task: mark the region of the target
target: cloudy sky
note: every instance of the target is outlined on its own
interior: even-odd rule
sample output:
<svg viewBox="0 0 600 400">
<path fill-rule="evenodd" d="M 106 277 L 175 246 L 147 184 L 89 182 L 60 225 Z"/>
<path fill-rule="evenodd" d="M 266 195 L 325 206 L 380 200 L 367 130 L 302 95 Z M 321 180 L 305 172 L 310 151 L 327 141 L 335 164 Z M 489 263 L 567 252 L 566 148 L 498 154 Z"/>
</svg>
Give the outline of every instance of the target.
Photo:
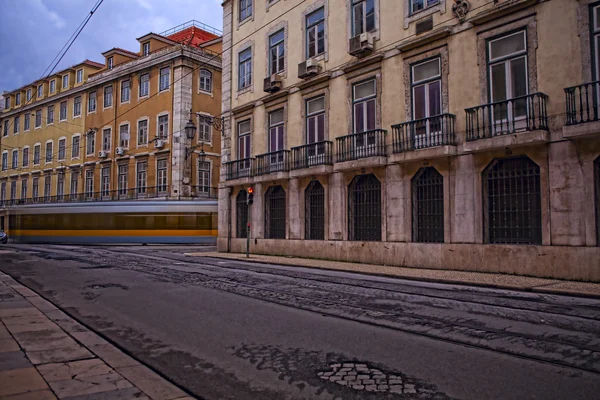
<svg viewBox="0 0 600 400">
<path fill-rule="evenodd" d="M 0 0 L 0 93 L 5 90 L 12 90 L 38 79 L 56 55 L 96 3 L 98 0 Z M 105 0 L 59 65 L 56 71 L 87 59 L 105 63 L 101 53 L 114 47 L 119 47 L 134 51 L 139 51 L 139 43 L 136 38 L 150 32 L 159 33 L 193 19 L 221 29 L 222 21 L 221 0 Z"/>
</svg>

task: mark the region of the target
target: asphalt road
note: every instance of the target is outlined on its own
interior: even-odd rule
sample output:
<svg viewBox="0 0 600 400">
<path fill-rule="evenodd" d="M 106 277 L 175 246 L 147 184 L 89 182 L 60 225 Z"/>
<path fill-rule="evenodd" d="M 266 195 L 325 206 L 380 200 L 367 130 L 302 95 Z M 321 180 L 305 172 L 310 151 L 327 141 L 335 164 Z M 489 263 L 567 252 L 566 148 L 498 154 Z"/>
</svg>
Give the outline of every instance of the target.
<svg viewBox="0 0 600 400">
<path fill-rule="evenodd" d="M 199 250 L 187 247 L 146 247 L 40 246 L 0 246 L 0 269 L 36 291 L 85 324 L 198 397 L 208 399 L 549 399 L 596 399 L 600 390 L 600 300 L 453 285 L 427 283 L 346 273 L 183 256 L 183 252 Z M 354 380 L 362 377 L 365 386 Z M 3 249 L 17 250 L 6 254 Z"/>
</svg>

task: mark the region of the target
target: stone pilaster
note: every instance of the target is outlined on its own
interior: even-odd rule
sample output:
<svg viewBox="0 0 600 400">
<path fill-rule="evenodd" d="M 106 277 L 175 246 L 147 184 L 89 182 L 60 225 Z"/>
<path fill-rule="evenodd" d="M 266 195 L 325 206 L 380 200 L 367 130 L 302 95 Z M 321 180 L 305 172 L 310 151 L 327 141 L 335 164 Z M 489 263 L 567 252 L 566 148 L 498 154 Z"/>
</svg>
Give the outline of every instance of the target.
<svg viewBox="0 0 600 400">
<path fill-rule="evenodd" d="M 191 196 L 190 177 L 190 169 L 189 160 L 185 160 L 185 149 L 189 144 L 185 134 L 184 128 L 190 117 L 190 111 L 192 107 L 192 66 L 185 61 L 179 59 L 174 67 L 173 105 L 171 147 L 172 157 L 171 174 L 172 178 L 171 195 L 175 197 L 179 196 L 186 197 Z"/>
<path fill-rule="evenodd" d="M 301 203 L 299 186 L 299 182 L 298 178 L 291 178 L 288 185 L 287 201 L 288 213 L 288 239 L 302 239 L 302 232 L 301 225 L 303 221 L 300 216 L 300 207 Z"/>
<path fill-rule="evenodd" d="M 346 219 L 344 214 L 346 209 L 345 205 L 346 203 L 345 199 L 344 178 L 342 173 L 333 173 L 329 179 L 329 197 L 328 201 L 329 221 L 329 240 L 344 240 L 345 224 Z"/>
<path fill-rule="evenodd" d="M 254 203 L 250 208 L 251 216 L 250 214 L 251 226 L 251 239 L 253 240 L 256 238 L 260 239 L 264 238 L 264 211 L 265 205 L 264 201 L 265 197 L 265 189 L 261 183 L 255 183 L 254 186 Z"/>
<path fill-rule="evenodd" d="M 410 229 L 410 224 L 405 222 L 411 220 L 409 213 L 410 207 L 410 200 L 408 197 L 408 190 L 406 182 L 411 178 L 405 175 L 400 165 L 391 165 L 386 168 L 386 188 L 385 193 L 386 197 L 387 211 L 386 215 L 387 221 L 387 241 L 398 242 L 403 242 L 410 241 L 411 234 Z"/>
</svg>

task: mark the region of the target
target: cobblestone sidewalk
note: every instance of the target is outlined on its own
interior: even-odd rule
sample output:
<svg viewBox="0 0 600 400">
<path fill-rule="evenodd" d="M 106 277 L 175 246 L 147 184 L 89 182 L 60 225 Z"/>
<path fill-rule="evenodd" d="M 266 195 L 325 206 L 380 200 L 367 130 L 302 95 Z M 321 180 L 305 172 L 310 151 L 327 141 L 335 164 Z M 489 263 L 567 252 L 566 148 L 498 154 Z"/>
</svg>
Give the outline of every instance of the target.
<svg viewBox="0 0 600 400">
<path fill-rule="evenodd" d="M 43 298 L 5 274 L 0 274 L 0 400 L 34 400 L 67 399 L 71 400 L 156 399 L 164 400 L 177 399 L 194 399 L 170 383 L 148 368 L 128 356 L 111 344 L 72 319 Z"/>
<path fill-rule="evenodd" d="M 246 258 L 245 254 L 235 253 L 207 252 L 185 253 L 189 256 L 200 257 L 210 257 L 262 263 L 318 268 L 363 273 L 385 275 L 401 278 L 448 283 L 457 283 L 488 286 L 500 288 L 520 290 L 530 290 L 535 292 L 600 297 L 600 283 L 569 281 L 502 274 L 488 273 L 401 267 L 365 264 L 291 257 L 250 254 L 250 258 Z"/>
</svg>

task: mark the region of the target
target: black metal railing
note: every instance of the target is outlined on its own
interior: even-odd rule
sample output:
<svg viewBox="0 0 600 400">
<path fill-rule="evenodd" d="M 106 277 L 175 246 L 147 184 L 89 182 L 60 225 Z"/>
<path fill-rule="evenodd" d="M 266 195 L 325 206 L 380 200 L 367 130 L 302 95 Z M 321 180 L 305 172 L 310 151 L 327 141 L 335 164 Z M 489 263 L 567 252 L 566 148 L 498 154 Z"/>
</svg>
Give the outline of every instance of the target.
<svg viewBox="0 0 600 400">
<path fill-rule="evenodd" d="M 331 141 L 322 141 L 291 148 L 292 154 L 292 162 L 291 169 L 300 169 L 320 165 L 331 165 L 333 162 L 332 152 L 333 144 Z"/>
<path fill-rule="evenodd" d="M 352 134 L 336 138 L 337 151 L 336 158 L 336 162 L 342 162 L 360 159 L 363 158 L 377 156 L 386 156 L 385 137 L 387 131 L 382 129 L 373 130 Z"/>
<path fill-rule="evenodd" d="M 526 131 L 531 131 L 540 129 L 548 130 L 548 122 L 546 104 L 548 97 L 545 93 L 536 93 L 528 95 L 520 96 L 515 98 L 465 109 L 467 129 L 466 130 L 466 140 L 470 141 Z"/>
<path fill-rule="evenodd" d="M 599 111 L 600 103 L 599 99 L 600 91 L 600 80 L 580 85 L 571 87 L 564 89 L 566 98 L 566 125 L 572 125 L 594 121 L 598 121 L 600 112 Z"/>
<path fill-rule="evenodd" d="M 456 145 L 455 126 L 455 115 L 451 114 L 440 114 L 440 115 L 402 123 L 398 124 L 392 126 L 392 144 L 393 152 L 396 153 L 444 145 Z"/>
<path fill-rule="evenodd" d="M 226 180 L 230 180 L 252 176 L 253 169 L 255 160 L 254 158 L 247 158 L 243 159 L 232 161 L 225 163 L 226 171 Z"/>
<path fill-rule="evenodd" d="M 203 198 L 207 198 L 214 199 L 218 198 L 218 188 L 216 187 L 204 186 L 192 186 L 192 190 L 191 197 L 200 199 Z"/>
<path fill-rule="evenodd" d="M 256 156 L 255 167 L 255 175 L 261 175 L 268 174 L 276 172 L 289 171 L 290 150 L 280 150 L 278 151 L 272 152 L 259 155 Z"/>
</svg>

